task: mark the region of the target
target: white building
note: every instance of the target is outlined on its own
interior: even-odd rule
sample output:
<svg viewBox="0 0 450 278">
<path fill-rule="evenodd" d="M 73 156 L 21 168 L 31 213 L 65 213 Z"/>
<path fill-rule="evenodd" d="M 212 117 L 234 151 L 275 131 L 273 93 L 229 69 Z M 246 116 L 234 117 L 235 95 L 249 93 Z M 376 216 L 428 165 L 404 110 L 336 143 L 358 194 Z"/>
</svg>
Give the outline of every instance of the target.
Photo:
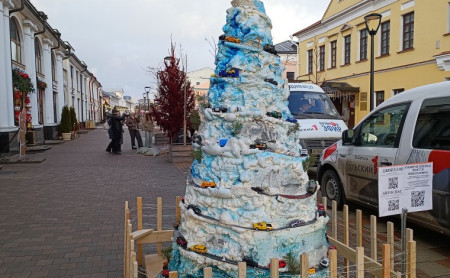
<svg viewBox="0 0 450 278">
<path fill-rule="evenodd" d="M 63 105 L 74 106 L 78 121 L 83 125 L 89 121 L 98 122 L 102 120 L 102 113 L 101 85 L 96 78 L 88 69 L 87 65 L 75 55 L 75 51 L 69 43 L 62 40 L 59 32 L 47 23 L 47 17 L 44 12 L 39 11 L 27 0 L 0 0 L 0 15 L 2 15 L 0 22 L 0 152 L 7 152 L 17 148 L 17 140 L 11 140 L 15 135 L 18 129 L 17 111 L 21 110 L 24 106 L 28 108 L 31 116 L 29 126 L 30 132 L 38 143 L 42 143 L 46 140 L 54 140 L 59 138 L 59 125 Z M 28 94 L 29 100 L 21 93 L 13 88 L 13 69 L 28 74 L 36 92 Z"/>
</svg>

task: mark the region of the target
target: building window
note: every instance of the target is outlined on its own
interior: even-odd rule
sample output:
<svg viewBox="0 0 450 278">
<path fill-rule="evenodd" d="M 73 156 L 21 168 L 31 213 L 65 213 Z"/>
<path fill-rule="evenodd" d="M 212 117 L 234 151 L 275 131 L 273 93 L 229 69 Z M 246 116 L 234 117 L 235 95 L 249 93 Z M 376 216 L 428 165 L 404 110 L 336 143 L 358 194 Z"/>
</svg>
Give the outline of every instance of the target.
<svg viewBox="0 0 450 278">
<path fill-rule="evenodd" d="M 295 73 L 293 72 L 287 72 L 286 76 L 288 80 L 294 80 L 295 78 Z"/>
<path fill-rule="evenodd" d="M 319 49 L 319 69 L 320 71 L 324 71 L 325 69 L 325 46 L 320 46 Z"/>
<path fill-rule="evenodd" d="M 331 68 L 335 68 L 336 66 L 337 47 L 337 42 L 336 40 L 331 42 Z"/>
<path fill-rule="evenodd" d="M 368 34 L 367 29 L 365 29 L 360 31 L 360 61 L 365 60 L 367 60 L 367 50 L 368 38 Z"/>
<path fill-rule="evenodd" d="M 346 65 L 350 64 L 350 60 L 351 56 L 350 57 L 351 51 L 351 35 L 349 35 L 344 37 L 344 65 Z"/>
<path fill-rule="evenodd" d="M 381 55 L 387 55 L 389 54 L 390 36 L 390 21 L 386 21 L 381 24 Z"/>
<path fill-rule="evenodd" d="M 393 95 L 395 95 L 399 94 L 404 91 L 404 88 L 399 88 L 401 89 L 394 89 L 393 91 Z"/>
<path fill-rule="evenodd" d="M 384 103 L 385 98 L 385 94 L 384 91 L 377 91 L 376 93 L 375 91 L 376 99 L 376 106 L 379 106 L 383 101 Z"/>
<path fill-rule="evenodd" d="M 43 73 L 42 68 L 42 64 L 41 49 L 40 44 L 38 39 L 36 37 L 35 42 L 35 60 L 36 72 L 41 74 Z"/>
<path fill-rule="evenodd" d="M 20 63 L 22 62 L 21 49 L 21 43 L 19 31 L 16 20 L 14 19 L 10 19 L 10 33 L 11 53 L 11 57 L 13 61 Z"/>
<path fill-rule="evenodd" d="M 52 54 L 51 57 L 52 77 L 52 81 L 55 81 L 56 79 L 56 63 L 54 54 Z"/>
<path fill-rule="evenodd" d="M 413 48 L 414 28 L 414 11 L 403 16 L 403 50 L 405 50 Z"/>
<path fill-rule="evenodd" d="M 199 86 L 200 84 L 200 82 L 196 82 L 196 86 Z"/>
<path fill-rule="evenodd" d="M 308 53 L 308 74 L 311 74 L 313 71 L 313 50 L 311 49 L 312 50 L 308 50 L 307 55 Z"/>
</svg>

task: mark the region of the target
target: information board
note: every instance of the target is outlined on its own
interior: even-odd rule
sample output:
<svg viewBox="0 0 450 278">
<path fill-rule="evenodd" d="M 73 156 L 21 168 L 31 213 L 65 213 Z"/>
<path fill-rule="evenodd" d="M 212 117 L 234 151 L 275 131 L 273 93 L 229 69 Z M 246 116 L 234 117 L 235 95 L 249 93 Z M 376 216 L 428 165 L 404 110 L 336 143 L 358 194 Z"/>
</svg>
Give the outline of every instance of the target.
<svg viewBox="0 0 450 278">
<path fill-rule="evenodd" d="M 404 207 L 410 212 L 424 211 L 432 209 L 432 189 L 433 167 L 433 162 L 426 163 L 399 165 L 379 168 L 378 181 L 379 217 L 401 214 Z"/>
</svg>

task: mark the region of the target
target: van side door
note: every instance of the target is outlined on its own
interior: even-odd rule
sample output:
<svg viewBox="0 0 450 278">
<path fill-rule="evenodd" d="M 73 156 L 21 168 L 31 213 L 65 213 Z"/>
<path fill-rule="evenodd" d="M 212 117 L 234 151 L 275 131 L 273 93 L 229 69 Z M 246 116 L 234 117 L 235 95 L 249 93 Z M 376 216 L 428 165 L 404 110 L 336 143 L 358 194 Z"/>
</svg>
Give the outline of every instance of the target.
<svg viewBox="0 0 450 278">
<path fill-rule="evenodd" d="M 355 140 L 355 144 L 349 147 L 345 159 L 345 181 L 347 184 L 347 198 L 377 207 L 378 201 L 378 167 L 389 166 L 395 164 L 400 138 L 405 117 L 409 108 L 409 103 L 403 103 L 401 104 L 393 105 L 374 112 L 362 122 L 358 126 L 355 131 L 356 135 Z"/>
</svg>

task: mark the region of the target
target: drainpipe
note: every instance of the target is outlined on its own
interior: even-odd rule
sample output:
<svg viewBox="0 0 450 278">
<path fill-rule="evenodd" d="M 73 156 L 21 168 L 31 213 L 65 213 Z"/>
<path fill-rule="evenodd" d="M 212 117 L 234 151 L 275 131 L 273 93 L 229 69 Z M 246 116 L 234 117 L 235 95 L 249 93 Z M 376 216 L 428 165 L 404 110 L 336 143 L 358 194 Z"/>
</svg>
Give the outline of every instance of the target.
<svg viewBox="0 0 450 278">
<path fill-rule="evenodd" d="M 36 36 L 41 34 L 45 33 L 46 29 L 46 22 L 48 18 L 46 14 L 44 12 L 40 11 L 38 12 L 42 25 L 43 23 L 43 30 L 35 33 L 34 36 L 36 39 Z"/>
<path fill-rule="evenodd" d="M 50 49 L 52 53 L 54 51 L 52 50 L 58 49 L 60 46 L 60 40 L 61 34 L 57 29 L 53 29 L 53 30 L 57 37 L 57 42 L 58 42 L 57 46 Z"/>
<path fill-rule="evenodd" d="M 21 6 L 19 8 L 10 10 L 9 13 L 10 16 L 12 13 L 18 12 L 24 9 L 24 0 L 21 1 Z"/>
</svg>

